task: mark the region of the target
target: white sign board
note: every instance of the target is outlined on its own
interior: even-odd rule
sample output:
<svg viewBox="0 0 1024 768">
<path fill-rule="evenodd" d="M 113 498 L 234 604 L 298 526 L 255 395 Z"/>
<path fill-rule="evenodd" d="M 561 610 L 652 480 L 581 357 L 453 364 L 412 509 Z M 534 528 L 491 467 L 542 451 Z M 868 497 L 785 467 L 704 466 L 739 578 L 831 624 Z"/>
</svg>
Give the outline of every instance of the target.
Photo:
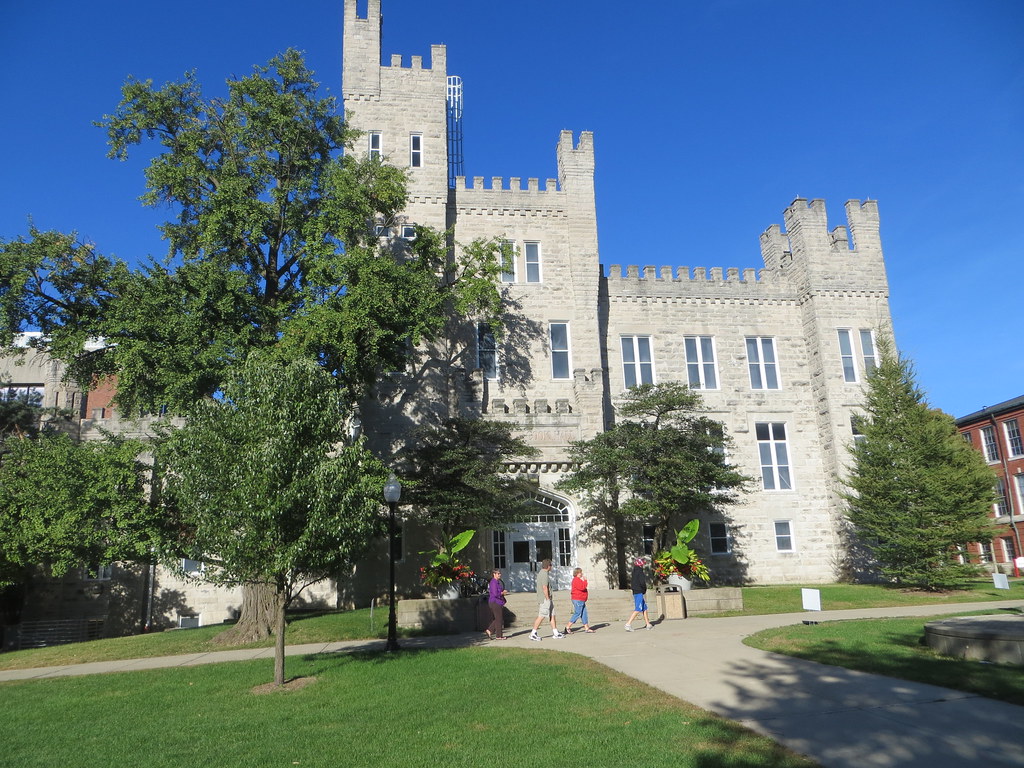
<svg viewBox="0 0 1024 768">
<path fill-rule="evenodd" d="M 1018 557 L 1015 559 L 1015 563 L 1018 569 L 1024 569 L 1024 557 Z"/>
<path fill-rule="evenodd" d="M 993 573 L 993 581 L 995 589 L 1003 589 L 1007 590 L 1010 588 L 1007 574 L 997 573 Z"/>
<path fill-rule="evenodd" d="M 801 589 L 802 597 L 802 604 L 804 609 L 807 610 L 820 611 L 821 609 L 820 590 L 803 588 Z"/>
</svg>

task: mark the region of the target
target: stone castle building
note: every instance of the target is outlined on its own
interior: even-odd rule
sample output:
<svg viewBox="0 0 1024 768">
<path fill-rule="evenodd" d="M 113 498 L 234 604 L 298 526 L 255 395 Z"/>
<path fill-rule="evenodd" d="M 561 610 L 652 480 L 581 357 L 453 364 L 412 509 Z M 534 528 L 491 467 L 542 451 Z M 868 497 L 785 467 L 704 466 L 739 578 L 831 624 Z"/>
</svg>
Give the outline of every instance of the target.
<svg viewBox="0 0 1024 768">
<path fill-rule="evenodd" d="M 844 222 L 828 222 L 824 201 L 796 199 L 760 237 L 762 268 L 628 265 L 630 254 L 604 254 L 616 263 L 603 267 L 596 226 L 595 141 L 591 133 L 560 132 L 555 145 L 557 178 L 464 177 L 461 156 L 461 79 L 447 74 L 445 45 L 431 45 L 428 67 L 422 55 L 393 55 L 381 65 L 381 0 L 369 0 L 365 19 L 358 14 L 355 0 L 344 0 L 343 107 L 362 136 L 355 151 L 377 156 L 409 172 L 409 206 L 395 221 L 379 222 L 379 236 L 400 244 L 418 224 L 453 230 L 456 243 L 496 237 L 511 244 L 512 259 L 505 265 L 501 289 L 510 310 L 509 329 L 497 342 L 486 326 L 466 329 L 456 364 L 455 409 L 464 414 L 513 423 L 539 451 L 539 456 L 511 469 L 536 479 L 536 515 L 501 531 L 481 531 L 477 568 L 501 567 L 512 590 L 531 590 L 537 561 L 550 556 L 556 565 L 556 580 L 564 584 L 577 563 L 588 571 L 592 588 L 616 588 L 613 557 L 588 527 L 585 504 L 555 488 L 568 469 L 569 442 L 589 438 L 615 423 L 615 402 L 635 383 L 680 381 L 697 390 L 734 442 L 730 458 L 756 485 L 727 516 L 707 516 L 695 545 L 704 553 L 716 583 L 788 583 L 833 581 L 843 560 L 843 512 L 838 493 L 866 370 L 875 363 L 875 332 L 891 326 L 876 202 L 847 201 Z M 154 587 L 179 596 L 168 603 L 166 619 L 204 624 L 218 622 L 239 606 L 237 594 L 186 585 L 167 576 Z M 323 600 L 362 604 L 386 590 L 385 552 L 357 569 L 350 585 L 326 585 L 318 595 Z M 395 441 L 414 419 L 396 406 L 411 377 L 390 373 L 392 399 L 363 411 L 367 432 Z M 403 556 L 397 567 L 400 592 L 416 583 L 423 541 L 412 527 L 403 531 Z M 651 530 L 637 524 L 626 547 L 631 555 L 649 550 Z"/>
</svg>

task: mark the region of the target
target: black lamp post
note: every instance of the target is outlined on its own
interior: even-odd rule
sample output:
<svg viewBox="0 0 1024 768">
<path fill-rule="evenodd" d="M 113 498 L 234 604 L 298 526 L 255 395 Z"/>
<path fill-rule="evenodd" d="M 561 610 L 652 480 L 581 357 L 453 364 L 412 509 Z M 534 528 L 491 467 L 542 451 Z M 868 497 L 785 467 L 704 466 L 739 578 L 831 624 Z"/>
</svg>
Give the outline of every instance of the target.
<svg viewBox="0 0 1024 768">
<path fill-rule="evenodd" d="M 389 549 L 388 553 L 389 563 L 389 612 L 388 635 L 385 650 L 390 652 L 398 650 L 397 633 L 396 601 L 395 592 L 395 540 L 396 536 L 395 523 L 395 516 L 397 504 L 400 498 L 402 487 L 396 476 L 392 473 L 383 489 L 384 497 L 389 507 L 389 520 L 388 533 Z"/>
</svg>

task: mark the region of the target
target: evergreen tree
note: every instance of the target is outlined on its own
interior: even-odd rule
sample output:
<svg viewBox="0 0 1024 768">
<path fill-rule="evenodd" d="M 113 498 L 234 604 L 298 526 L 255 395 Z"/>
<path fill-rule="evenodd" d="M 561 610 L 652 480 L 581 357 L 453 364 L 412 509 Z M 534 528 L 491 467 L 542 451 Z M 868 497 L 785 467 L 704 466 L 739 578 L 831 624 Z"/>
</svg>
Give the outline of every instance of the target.
<svg viewBox="0 0 1024 768">
<path fill-rule="evenodd" d="M 995 478 L 981 456 L 957 433 L 952 417 L 929 406 L 916 383 L 912 364 L 892 349 L 891 344 L 880 344 L 881 362 L 868 376 L 864 414 L 858 420 L 863 437 L 850 448 L 855 462 L 847 482 L 848 514 L 857 542 L 871 552 L 883 577 L 895 583 L 930 590 L 950 589 L 977 573 L 977 567 L 959 561 L 969 543 L 991 538 L 989 515 L 993 501 Z"/>
</svg>

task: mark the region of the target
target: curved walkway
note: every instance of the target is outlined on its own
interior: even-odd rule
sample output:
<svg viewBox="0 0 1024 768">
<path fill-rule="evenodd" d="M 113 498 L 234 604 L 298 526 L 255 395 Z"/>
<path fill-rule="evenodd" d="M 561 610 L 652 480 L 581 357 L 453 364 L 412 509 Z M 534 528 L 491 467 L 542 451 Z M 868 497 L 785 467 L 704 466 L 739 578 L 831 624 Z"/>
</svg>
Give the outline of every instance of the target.
<svg viewBox="0 0 1024 768">
<path fill-rule="evenodd" d="M 742 644 L 742 638 L 764 629 L 802 622 L 808 613 L 757 616 L 663 622 L 653 631 L 624 632 L 621 623 L 593 624 L 599 631 L 555 640 L 546 635 L 541 643 L 528 641 L 528 631 L 517 631 L 506 643 L 484 642 L 479 634 L 403 639 L 402 648 L 434 648 L 482 645 L 576 652 L 684 700 L 741 723 L 830 768 L 963 768 L 967 766 L 1024 766 L 1024 708 L 971 694 L 834 667 L 760 651 Z M 21 680 L 214 663 L 273 657 L 272 647 L 0 672 L 0 680 Z M 1024 607 L 1020 600 L 1011 601 L 818 612 L 812 616 L 816 621 L 926 615 L 976 610 Z M 288 646 L 288 655 L 383 649 L 383 640 Z"/>
</svg>

